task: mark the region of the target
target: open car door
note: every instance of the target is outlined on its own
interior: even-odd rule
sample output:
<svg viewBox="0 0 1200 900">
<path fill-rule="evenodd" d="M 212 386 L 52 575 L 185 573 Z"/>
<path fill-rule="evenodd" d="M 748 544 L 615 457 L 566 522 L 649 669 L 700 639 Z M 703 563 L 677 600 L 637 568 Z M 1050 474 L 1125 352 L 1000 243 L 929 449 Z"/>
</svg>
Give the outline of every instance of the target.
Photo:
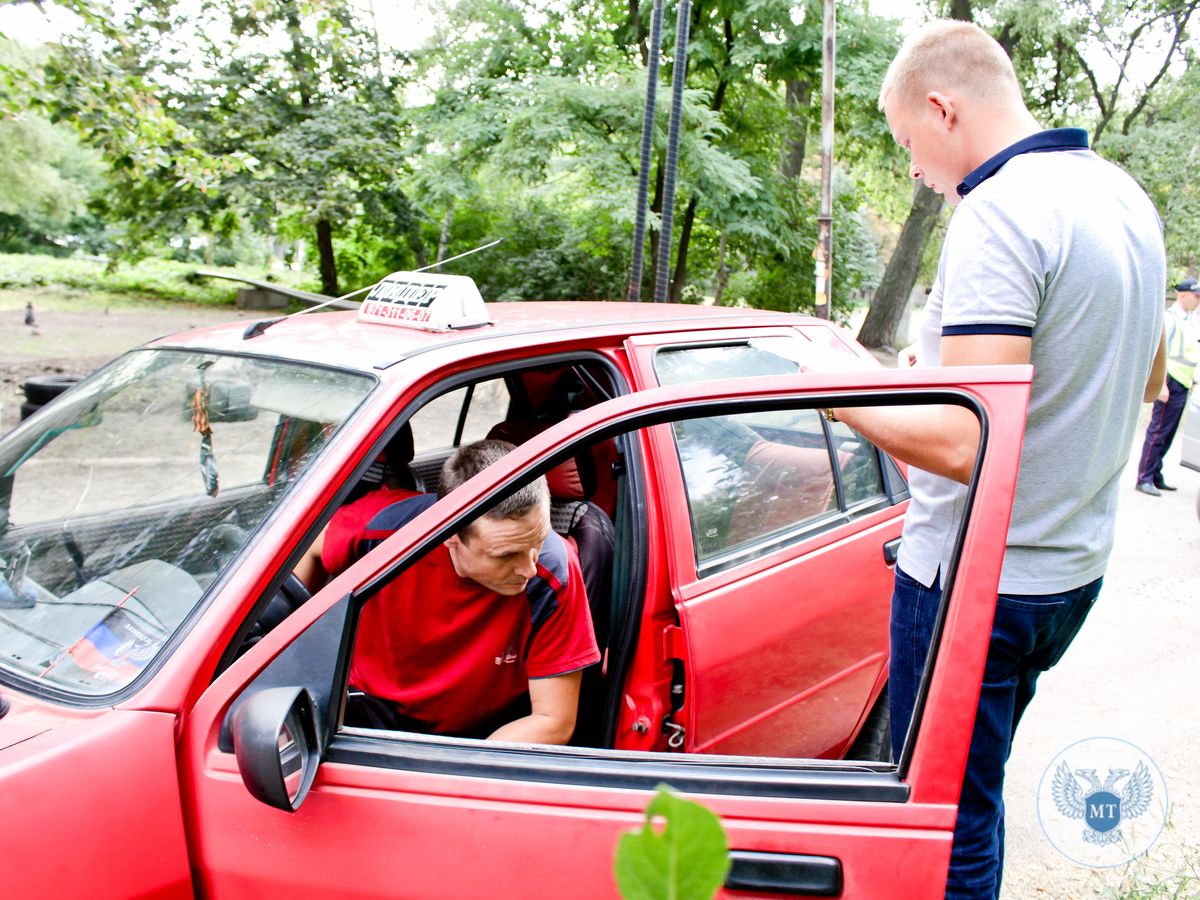
<svg viewBox="0 0 1200 900">
<path fill-rule="evenodd" d="M 984 661 L 1015 480 L 1031 371 L 1029 366 L 873 372 L 693 383 L 630 394 L 587 410 L 537 436 L 422 514 L 336 579 L 215 679 L 190 712 L 182 734 L 180 762 L 194 872 L 205 896 L 460 896 L 509 895 L 613 897 L 613 854 L 621 833 L 638 826 L 656 787 L 664 782 L 716 811 L 727 831 L 734 858 L 726 890 L 843 897 L 942 896 L 958 797 Z M 497 500 L 574 453 L 577 446 L 633 431 L 646 449 L 653 430 L 700 417 L 853 405 L 911 405 L 934 403 L 963 404 L 981 418 L 982 439 L 936 646 L 900 764 L 534 746 L 340 727 L 357 610 L 383 585 Z"/>
</svg>

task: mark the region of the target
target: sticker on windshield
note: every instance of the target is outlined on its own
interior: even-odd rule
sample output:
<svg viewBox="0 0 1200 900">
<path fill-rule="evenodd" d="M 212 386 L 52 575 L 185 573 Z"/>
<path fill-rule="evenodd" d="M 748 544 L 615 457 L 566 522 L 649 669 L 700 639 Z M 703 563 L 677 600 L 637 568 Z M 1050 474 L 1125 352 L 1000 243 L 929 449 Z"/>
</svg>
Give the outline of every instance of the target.
<svg viewBox="0 0 1200 900">
<path fill-rule="evenodd" d="M 123 609 L 115 609 L 90 629 L 69 653 L 76 664 L 100 677 L 123 681 L 129 681 L 152 659 L 161 642 L 161 637 L 137 621 L 131 613 Z"/>
</svg>

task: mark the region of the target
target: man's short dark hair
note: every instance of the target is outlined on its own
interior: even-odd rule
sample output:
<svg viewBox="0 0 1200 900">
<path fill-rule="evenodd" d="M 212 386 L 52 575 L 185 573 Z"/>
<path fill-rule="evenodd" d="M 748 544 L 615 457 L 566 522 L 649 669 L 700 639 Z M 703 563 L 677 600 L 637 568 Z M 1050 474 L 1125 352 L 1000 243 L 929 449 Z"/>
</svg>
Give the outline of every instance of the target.
<svg viewBox="0 0 1200 900">
<path fill-rule="evenodd" d="M 497 440 L 482 440 L 461 447 L 445 461 L 441 470 L 438 493 L 439 500 L 514 449 L 513 443 Z M 496 519 L 517 519 L 525 517 L 534 508 L 549 505 L 550 494 L 545 476 L 539 476 L 534 481 L 508 496 L 486 511 L 485 516 Z M 459 532 L 460 539 L 466 539 L 471 529 L 469 524 Z"/>
</svg>

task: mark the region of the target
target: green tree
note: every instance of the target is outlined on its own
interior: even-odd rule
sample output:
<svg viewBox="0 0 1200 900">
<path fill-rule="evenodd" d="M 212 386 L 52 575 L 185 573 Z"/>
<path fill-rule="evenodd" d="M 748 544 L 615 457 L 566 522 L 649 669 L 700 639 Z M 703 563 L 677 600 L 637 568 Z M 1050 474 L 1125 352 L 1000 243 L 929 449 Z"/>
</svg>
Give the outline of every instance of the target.
<svg viewBox="0 0 1200 900">
<path fill-rule="evenodd" d="M 73 130 L 56 124 L 30 109 L 29 99 L 20 92 L 24 81 L 9 74 L 4 91 L 3 113 L 0 119 L 0 183 L 5 186 L 0 195 L 0 249 L 6 252 L 37 251 L 64 252 L 83 245 L 95 250 L 94 240 L 101 227 L 87 211 L 88 201 L 103 183 L 103 169 L 97 154 L 82 147 Z M 0 38 L 0 65 L 7 74 L 40 65 L 45 54 L 29 51 Z"/>
<path fill-rule="evenodd" d="M 339 286 L 334 238 L 339 229 L 368 217 L 372 230 L 392 235 L 412 229 L 412 214 L 401 183 L 404 168 L 403 131 L 396 79 L 385 74 L 374 33 L 351 0 L 312 4 L 291 0 L 265 0 L 249 4 L 233 0 L 203 0 L 200 6 L 156 0 L 119 16 L 104 3 L 73 3 L 84 19 L 85 30 L 64 40 L 37 92 L 55 118 L 72 121 L 109 162 L 116 185 L 103 212 L 129 223 L 129 245 L 199 228 L 225 235 L 247 222 L 262 230 L 311 227 L 317 250 L 322 288 L 336 294 Z"/>
<path fill-rule="evenodd" d="M 1200 110 L 1195 101 L 1200 85 L 1200 69 L 1189 65 L 1178 77 L 1165 80 L 1144 113 L 1126 133 L 1112 133 L 1105 139 L 1104 152 L 1135 175 L 1154 201 L 1163 219 L 1169 264 L 1175 277 L 1195 274 L 1200 265 Z"/>
</svg>

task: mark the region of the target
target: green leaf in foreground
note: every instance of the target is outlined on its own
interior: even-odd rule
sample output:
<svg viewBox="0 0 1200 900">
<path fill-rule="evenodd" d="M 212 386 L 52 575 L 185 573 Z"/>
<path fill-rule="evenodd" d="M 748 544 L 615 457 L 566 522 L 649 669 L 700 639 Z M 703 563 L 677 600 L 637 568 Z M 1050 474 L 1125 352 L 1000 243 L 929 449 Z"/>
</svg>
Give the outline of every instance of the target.
<svg viewBox="0 0 1200 900">
<path fill-rule="evenodd" d="M 709 900 L 721 885 L 729 868 L 728 849 L 724 831 L 717 816 L 703 806 L 675 795 L 664 785 L 660 785 L 656 795 L 646 810 L 646 821 L 641 830 L 624 835 L 618 844 L 615 862 L 615 875 L 620 893 L 625 900 Z M 654 825 L 655 818 L 665 819 L 665 828 L 660 831 Z"/>
</svg>

